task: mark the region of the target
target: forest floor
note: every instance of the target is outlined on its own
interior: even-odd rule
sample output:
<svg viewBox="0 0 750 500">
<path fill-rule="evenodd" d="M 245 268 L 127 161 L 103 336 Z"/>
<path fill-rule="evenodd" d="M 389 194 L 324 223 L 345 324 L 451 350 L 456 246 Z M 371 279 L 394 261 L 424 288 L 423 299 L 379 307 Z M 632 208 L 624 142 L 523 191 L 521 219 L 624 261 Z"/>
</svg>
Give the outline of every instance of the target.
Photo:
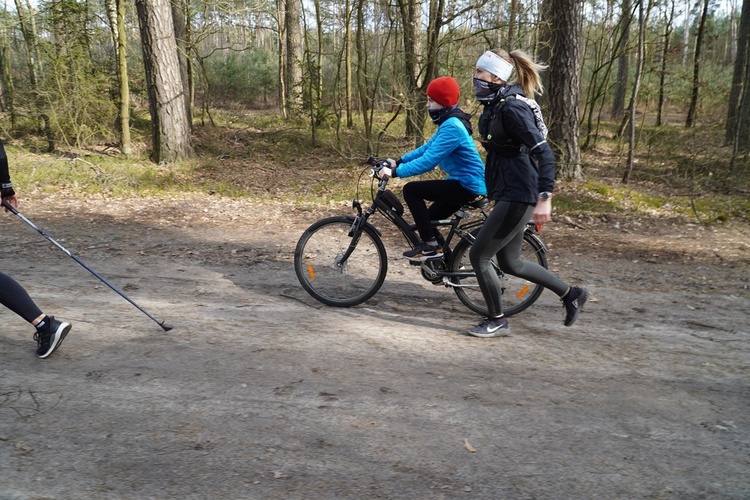
<svg viewBox="0 0 750 500">
<path fill-rule="evenodd" d="M 30 327 L 9 311 L 0 309 L 0 499 L 106 498 L 655 498 L 750 498 L 750 228 L 739 223 L 708 227 L 679 220 L 602 217 L 557 218 L 543 229 L 551 268 L 565 280 L 589 286 L 594 296 L 573 328 L 562 327 L 562 307 L 549 291 L 529 310 L 511 319 L 510 337 L 478 340 L 462 333 L 480 319 L 463 306 L 450 290 L 429 284 L 399 258 L 404 244 L 388 236 L 390 267 L 384 287 L 368 303 L 349 309 L 325 307 L 306 294 L 297 282 L 292 265 L 294 245 L 305 228 L 321 216 L 351 213 L 344 202 L 317 207 L 216 197 L 84 199 L 35 193 L 21 198 L 20 212 L 173 330 L 166 332 L 12 214 L 0 218 L 4 246 L 2 270 L 24 284 L 44 311 L 74 323 L 72 331 L 58 351 L 46 361 L 35 358 Z"/>
</svg>

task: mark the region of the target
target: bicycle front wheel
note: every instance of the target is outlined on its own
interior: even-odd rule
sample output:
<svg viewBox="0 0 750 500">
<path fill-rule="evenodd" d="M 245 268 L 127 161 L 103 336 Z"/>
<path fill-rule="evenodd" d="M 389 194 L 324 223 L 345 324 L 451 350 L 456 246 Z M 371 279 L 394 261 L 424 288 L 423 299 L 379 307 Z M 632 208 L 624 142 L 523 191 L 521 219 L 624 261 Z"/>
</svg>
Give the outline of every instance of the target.
<svg viewBox="0 0 750 500">
<path fill-rule="evenodd" d="M 323 219 L 310 226 L 301 236 L 296 247 L 294 257 L 296 275 L 304 289 L 317 300 L 330 306 L 349 307 L 360 304 L 371 298 L 380 288 L 384 282 L 387 270 L 387 256 L 381 238 L 371 226 L 365 225 L 359 237 L 354 239 L 350 234 L 353 222 L 352 218 L 342 216 Z M 344 262 L 343 258 L 352 243 L 356 246 Z"/>
<path fill-rule="evenodd" d="M 456 246 L 451 257 L 450 270 L 455 273 L 470 274 L 470 276 L 458 278 L 451 278 L 454 285 L 454 291 L 463 304 L 473 311 L 483 316 L 489 316 L 487 307 L 469 258 L 470 243 L 463 239 Z M 498 267 L 494 257 L 492 263 L 501 283 L 501 298 L 504 316 L 509 317 L 515 315 L 527 309 L 537 300 L 543 291 L 545 287 L 503 272 Z M 526 232 L 523 239 L 521 258 L 538 264 L 547 269 L 547 261 L 544 249 L 534 236 Z"/>
</svg>

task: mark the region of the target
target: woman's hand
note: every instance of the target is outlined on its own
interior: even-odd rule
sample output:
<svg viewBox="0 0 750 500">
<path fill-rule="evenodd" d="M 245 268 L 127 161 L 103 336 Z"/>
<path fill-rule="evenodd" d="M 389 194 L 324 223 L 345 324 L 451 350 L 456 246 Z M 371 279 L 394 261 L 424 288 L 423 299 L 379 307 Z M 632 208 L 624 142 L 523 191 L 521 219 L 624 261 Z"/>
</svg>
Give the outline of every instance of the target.
<svg viewBox="0 0 750 500">
<path fill-rule="evenodd" d="M 1 198 L 2 201 L 6 202 L 13 207 L 16 208 L 18 207 L 18 202 L 17 198 L 15 194 L 12 195 L 4 197 Z M 5 209 L 7 213 L 8 211 L 9 210 Z"/>
<path fill-rule="evenodd" d="M 541 225 L 547 222 L 551 221 L 551 209 L 552 211 L 551 199 L 546 200 L 539 200 L 536 205 L 533 212 L 533 218 L 536 225 Z"/>
</svg>

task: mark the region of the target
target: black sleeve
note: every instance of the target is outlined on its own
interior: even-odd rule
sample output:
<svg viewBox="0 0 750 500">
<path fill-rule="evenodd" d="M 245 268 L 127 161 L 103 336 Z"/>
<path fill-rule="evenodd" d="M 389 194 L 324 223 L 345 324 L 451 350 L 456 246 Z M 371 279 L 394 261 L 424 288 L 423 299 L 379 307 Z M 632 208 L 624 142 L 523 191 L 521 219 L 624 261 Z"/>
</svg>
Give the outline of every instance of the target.
<svg viewBox="0 0 750 500">
<path fill-rule="evenodd" d="M 9 171 L 9 166 L 7 156 L 2 141 L 0 141 L 0 184 L 7 184 L 11 183 Z"/>
</svg>

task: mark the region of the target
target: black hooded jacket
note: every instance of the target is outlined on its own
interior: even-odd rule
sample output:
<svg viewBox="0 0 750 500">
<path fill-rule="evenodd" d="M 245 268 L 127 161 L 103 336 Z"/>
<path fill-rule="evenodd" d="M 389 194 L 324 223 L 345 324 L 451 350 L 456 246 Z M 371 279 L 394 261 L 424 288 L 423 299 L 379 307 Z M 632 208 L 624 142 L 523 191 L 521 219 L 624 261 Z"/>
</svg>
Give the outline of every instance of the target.
<svg viewBox="0 0 750 500">
<path fill-rule="evenodd" d="M 519 85 L 512 85 L 503 90 L 497 98 L 486 105 L 479 119 L 479 132 L 482 144 L 487 151 L 485 178 L 489 198 L 493 200 L 511 201 L 533 204 L 537 202 L 539 193 L 547 191 L 552 192 L 554 188 L 555 167 L 553 153 L 536 124 L 533 111 L 524 101 L 513 98 L 517 95 L 526 96 Z"/>
</svg>

